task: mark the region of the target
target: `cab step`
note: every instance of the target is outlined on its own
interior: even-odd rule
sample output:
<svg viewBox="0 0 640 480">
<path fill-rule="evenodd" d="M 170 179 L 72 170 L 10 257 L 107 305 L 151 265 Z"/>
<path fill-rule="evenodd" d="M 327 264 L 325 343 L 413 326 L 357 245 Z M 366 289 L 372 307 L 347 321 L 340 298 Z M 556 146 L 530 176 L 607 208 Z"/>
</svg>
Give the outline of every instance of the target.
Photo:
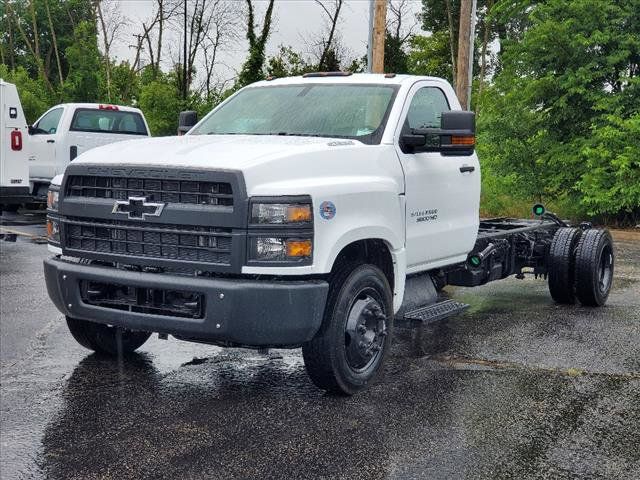
<svg viewBox="0 0 640 480">
<path fill-rule="evenodd" d="M 458 314 L 469 308 L 469 305 L 464 303 L 453 300 L 445 300 L 433 304 L 417 308 L 407 312 L 404 315 L 404 320 L 418 322 L 425 324 L 444 319 Z"/>
</svg>

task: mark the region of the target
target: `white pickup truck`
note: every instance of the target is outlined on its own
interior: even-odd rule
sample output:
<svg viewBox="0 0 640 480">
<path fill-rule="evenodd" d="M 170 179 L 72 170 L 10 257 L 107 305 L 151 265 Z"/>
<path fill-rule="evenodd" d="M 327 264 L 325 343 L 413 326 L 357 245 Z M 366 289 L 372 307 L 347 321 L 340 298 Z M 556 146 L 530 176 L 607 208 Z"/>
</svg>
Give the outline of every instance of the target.
<svg viewBox="0 0 640 480">
<path fill-rule="evenodd" d="M 96 147 L 116 142 L 149 136 L 149 130 L 143 114 L 139 109 L 125 106 L 88 103 L 68 103 L 54 106 L 43 114 L 29 129 L 29 161 L 30 193 L 35 197 L 45 198 L 51 178 L 64 172 L 67 165 L 82 153 Z"/>
<path fill-rule="evenodd" d="M 317 387 L 350 395 L 372 382 L 389 350 L 394 321 L 431 322 L 459 312 L 467 306 L 438 294 L 445 285 L 475 286 L 512 275 L 548 277 L 551 295 L 557 302 L 598 306 L 605 303 L 612 283 L 614 256 L 610 235 L 585 223 L 574 229 L 536 204 L 533 219 L 479 219 L 480 167 L 475 151 L 474 113 L 462 111 L 451 86 L 444 79 L 398 75 L 349 74 L 337 72 L 263 81 L 242 89 L 208 114 L 183 137 L 160 138 L 98 147 L 71 164 L 57 185 L 52 185 L 48 213 L 50 249 L 56 254 L 44 263 L 49 296 L 66 318 L 70 331 L 82 346 L 104 353 L 131 352 L 143 344 L 153 332 L 186 340 L 233 347 L 302 349 L 306 369 Z"/>
</svg>

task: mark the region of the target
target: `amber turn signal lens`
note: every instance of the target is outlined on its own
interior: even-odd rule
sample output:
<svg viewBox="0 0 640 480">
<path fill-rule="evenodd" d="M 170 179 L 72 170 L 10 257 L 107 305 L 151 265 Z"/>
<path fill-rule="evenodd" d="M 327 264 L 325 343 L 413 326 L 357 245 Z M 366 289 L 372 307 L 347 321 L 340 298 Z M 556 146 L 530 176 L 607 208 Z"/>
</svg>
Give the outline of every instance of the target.
<svg viewBox="0 0 640 480">
<path fill-rule="evenodd" d="M 46 224 L 47 234 L 48 238 L 51 238 L 53 235 L 54 231 L 53 224 L 51 220 L 47 220 Z"/>
<path fill-rule="evenodd" d="M 310 257 L 312 254 L 312 240 L 288 240 L 286 243 L 286 251 L 288 257 Z"/>
<path fill-rule="evenodd" d="M 311 205 L 289 205 L 287 209 L 287 222 L 292 223 L 296 223 L 311 222 Z"/>
<path fill-rule="evenodd" d="M 473 136 L 451 136 L 451 144 L 454 145 L 467 145 L 471 146 L 475 145 L 475 137 Z"/>
</svg>

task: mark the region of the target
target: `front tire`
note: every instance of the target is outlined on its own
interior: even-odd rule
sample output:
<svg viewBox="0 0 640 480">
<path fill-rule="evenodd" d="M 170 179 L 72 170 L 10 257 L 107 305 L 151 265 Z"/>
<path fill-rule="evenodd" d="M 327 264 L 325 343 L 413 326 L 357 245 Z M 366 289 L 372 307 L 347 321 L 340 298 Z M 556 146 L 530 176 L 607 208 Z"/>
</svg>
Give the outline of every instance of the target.
<svg viewBox="0 0 640 480">
<path fill-rule="evenodd" d="M 347 264 L 339 269 L 332 277 L 322 326 L 313 339 L 305 344 L 302 349 L 306 369 L 315 386 L 330 392 L 351 395 L 363 389 L 373 381 L 379 371 L 390 348 L 393 323 L 393 313 L 392 292 L 386 277 L 378 267 L 371 265 Z"/>
<path fill-rule="evenodd" d="M 614 255 L 613 244 L 610 234 L 607 230 L 592 229 L 584 232 L 578 244 L 575 254 L 576 294 L 581 304 L 588 306 L 601 306 L 605 304 L 612 286 L 614 266 Z"/>
<path fill-rule="evenodd" d="M 123 354 L 131 353 L 144 344 L 151 334 L 150 332 L 133 331 L 124 329 L 119 329 L 115 327 L 69 317 L 66 317 L 68 327 L 72 335 L 77 342 L 84 347 L 95 352 L 111 356 L 117 356 L 119 351 Z"/>
</svg>

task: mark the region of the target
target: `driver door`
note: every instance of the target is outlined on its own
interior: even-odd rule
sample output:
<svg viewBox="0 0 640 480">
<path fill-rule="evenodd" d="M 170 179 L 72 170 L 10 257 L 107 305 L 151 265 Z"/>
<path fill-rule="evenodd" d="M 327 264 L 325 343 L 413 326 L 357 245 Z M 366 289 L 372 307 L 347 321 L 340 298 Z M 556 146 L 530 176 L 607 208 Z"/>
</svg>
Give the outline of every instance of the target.
<svg viewBox="0 0 640 480">
<path fill-rule="evenodd" d="M 63 107 L 56 107 L 46 112 L 32 127 L 29 140 L 30 142 L 31 153 L 29 159 L 30 179 L 40 179 L 49 180 L 57 174 L 56 153 L 56 143 L 59 139 L 58 130 L 63 111 Z"/>
<path fill-rule="evenodd" d="M 397 133 L 395 145 L 405 173 L 406 234 L 407 265 L 410 273 L 463 261 L 475 242 L 479 221 L 480 175 L 479 163 L 475 153 L 469 156 L 443 155 L 439 152 L 412 151 L 402 146 L 401 135 L 413 129 L 428 128 L 440 128 L 441 113 L 459 105 L 450 105 L 443 88 L 429 82 L 420 82 L 413 86 L 404 108 L 402 126 Z M 449 99 L 454 93 L 450 88 Z"/>
</svg>

